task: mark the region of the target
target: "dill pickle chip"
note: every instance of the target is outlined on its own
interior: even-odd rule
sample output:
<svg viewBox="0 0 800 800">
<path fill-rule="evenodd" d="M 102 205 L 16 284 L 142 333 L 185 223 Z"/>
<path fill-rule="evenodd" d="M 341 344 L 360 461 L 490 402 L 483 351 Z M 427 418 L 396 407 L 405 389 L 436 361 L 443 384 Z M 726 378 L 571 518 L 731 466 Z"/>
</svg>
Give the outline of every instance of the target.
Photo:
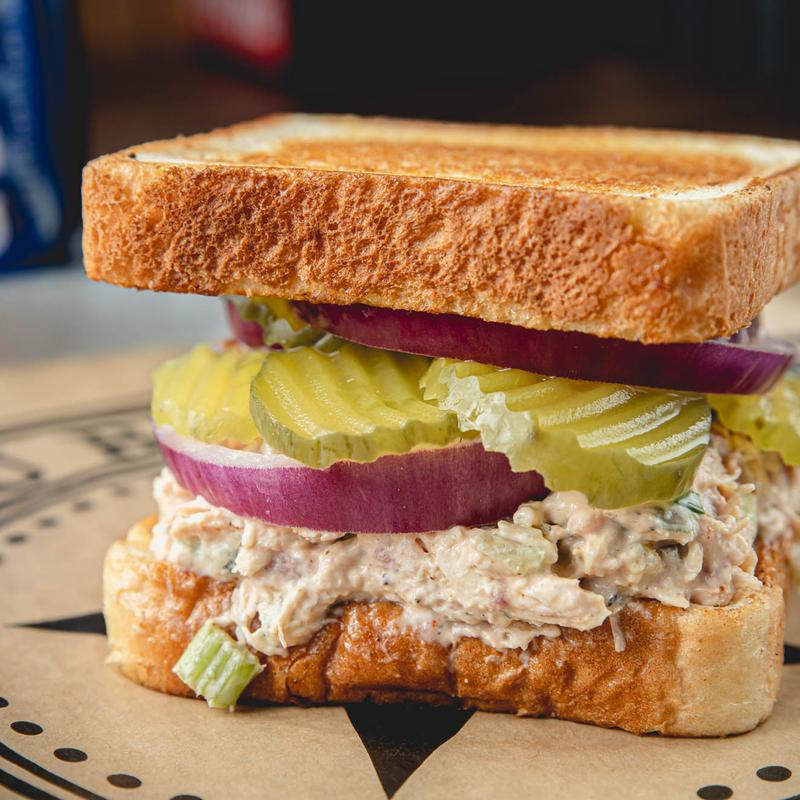
<svg viewBox="0 0 800 800">
<path fill-rule="evenodd" d="M 730 430 L 747 435 L 759 449 L 778 452 L 787 465 L 800 465 L 800 372 L 794 369 L 784 375 L 768 393 L 759 395 L 709 395 L 708 400 L 711 406 L 717 413 L 721 422 Z"/>
<path fill-rule="evenodd" d="M 696 395 L 650 390 L 631 386 L 547 377 L 513 369 L 501 369 L 471 362 L 435 359 L 421 382 L 425 398 L 457 414 L 461 431 L 479 430 L 485 449 L 505 453 L 514 471 L 538 471 L 551 491 L 576 490 L 585 493 L 593 504 L 606 508 L 624 507 L 651 501 L 671 500 L 685 493 L 710 439 L 711 412 L 704 398 Z"/>
<path fill-rule="evenodd" d="M 164 363 L 155 371 L 151 410 L 155 425 L 171 425 L 178 433 L 211 443 L 229 443 L 245 447 L 258 441 L 260 437 L 249 411 L 250 383 L 261 367 L 264 359 L 264 352 L 247 348 L 231 347 L 219 352 L 207 345 L 198 345 L 189 352 Z"/>
<path fill-rule="evenodd" d="M 250 407 L 253 419 L 265 442 L 280 452 L 315 468 L 325 468 L 342 459 L 368 463 L 385 454 L 406 452 L 419 445 L 446 445 L 461 438 L 455 415 L 422 398 L 419 382 L 431 362 L 428 358 L 397 353 L 326 339 L 315 347 L 303 347 L 267 353 L 261 370 L 252 382 Z"/>
</svg>

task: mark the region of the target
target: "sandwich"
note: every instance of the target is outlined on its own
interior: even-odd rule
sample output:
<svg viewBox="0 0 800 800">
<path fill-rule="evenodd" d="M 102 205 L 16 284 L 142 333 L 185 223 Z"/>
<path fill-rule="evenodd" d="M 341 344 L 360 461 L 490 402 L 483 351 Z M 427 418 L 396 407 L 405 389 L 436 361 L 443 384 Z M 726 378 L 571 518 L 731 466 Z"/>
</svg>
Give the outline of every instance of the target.
<svg viewBox="0 0 800 800">
<path fill-rule="evenodd" d="M 153 483 L 157 514 L 137 522 L 107 552 L 103 601 L 113 662 L 132 681 L 170 694 L 203 697 L 211 707 L 231 707 L 246 699 L 300 704 L 418 701 L 581 721 L 641 733 L 712 737 L 748 731 L 770 714 L 779 686 L 789 559 L 800 527 L 800 383 L 791 346 L 769 338 L 757 320 L 767 301 L 800 278 L 800 143 L 754 137 L 605 128 L 536 128 L 279 114 L 206 134 L 137 146 L 91 161 L 83 172 L 84 258 L 89 278 L 140 289 L 222 296 L 232 326 L 229 340 L 198 345 L 161 365 L 153 376 L 152 418 L 166 465 Z"/>
</svg>

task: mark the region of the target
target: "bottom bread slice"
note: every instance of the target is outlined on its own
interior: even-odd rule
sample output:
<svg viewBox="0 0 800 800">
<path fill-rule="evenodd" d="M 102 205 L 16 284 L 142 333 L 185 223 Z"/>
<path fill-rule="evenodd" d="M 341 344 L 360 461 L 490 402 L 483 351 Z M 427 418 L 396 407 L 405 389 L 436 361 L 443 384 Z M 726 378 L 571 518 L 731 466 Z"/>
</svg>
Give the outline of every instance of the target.
<svg viewBox="0 0 800 800">
<path fill-rule="evenodd" d="M 785 561 L 780 553 L 761 548 L 758 573 L 764 584 L 728 607 L 672 608 L 652 600 L 629 603 L 618 617 L 626 640 L 625 650 L 616 652 L 609 622 L 588 632 L 564 628 L 558 638 L 538 638 L 527 651 L 496 651 L 477 639 L 463 639 L 450 648 L 421 639 L 413 629 L 396 624 L 400 607 L 383 601 L 348 603 L 306 644 L 290 648 L 288 656 L 260 656 L 267 668 L 248 686 L 245 697 L 280 703 L 314 704 L 362 701 L 456 703 L 485 710 L 552 717 L 622 728 L 635 733 L 655 732 L 685 736 L 719 736 L 749 731 L 770 714 L 778 691 L 783 650 Z M 177 695 L 194 696 L 171 670 L 199 626 L 224 612 L 235 585 L 200 576 L 151 558 L 147 549 L 153 518 L 134 525 L 126 539 L 114 543 L 106 556 L 104 578 L 104 608 L 113 660 L 127 677 L 145 686 Z"/>
</svg>

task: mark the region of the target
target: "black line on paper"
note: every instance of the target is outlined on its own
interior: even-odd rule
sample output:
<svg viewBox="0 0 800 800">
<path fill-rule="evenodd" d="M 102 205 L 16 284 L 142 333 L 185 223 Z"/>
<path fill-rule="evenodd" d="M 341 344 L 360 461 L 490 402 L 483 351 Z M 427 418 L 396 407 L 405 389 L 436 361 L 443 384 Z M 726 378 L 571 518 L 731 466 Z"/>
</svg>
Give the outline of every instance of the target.
<svg viewBox="0 0 800 800">
<path fill-rule="evenodd" d="M 80 786 L 48 770 L 0 742 L 0 757 L 1 757 L 47 782 L 86 800 L 106 800 L 106 798 Z"/>
<path fill-rule="evenodd" d="M 116 407 L 85 409 L 70 413 L 59 413 L 49 417 L 28 420 L 0 428 L 0 442 L 55 430 L 75 438 L 98 451 L 104 462 L 53 481 L 48 481 L 37 464 L 0 451 L 0 526 L 33 512 L 45 505 L 60 501 L 76 491 L 108 476 L 127 474 L 127 468 L 134 470 L 156 467 L 160 462 L 156 444 L 149 433 L 140 428 L 147 417 L 148 406 L 142 399 Z"/>
<path fill-rule="evenodd" d="M 21 796 L 34 800 L 61 800 L 63 799 L 31 785 L 24 781 L 0 769 L 0 785 Z"/>
<path fill-rule="evenodd" d="M 0 528 L 21 518 L 37 512 L 68 498 L 75 492 L 94 484 L 133 473 L 157 469 L 162 462 L 160 455 L 156 453 L 135 461 L 124 462 L 114 465 L 102 465 L 51 484 L 42 486 L 40 490 L 9 503 L 0 515 Z"/>
<path fill-rule="evenodd" d="M 140 416 L 149 413 L 149 400 L 141 399 L 119 407 L 87 409 L 71 412 L 62 412 L 55 416 L 28 420 L 23 422 L 0 427 L 0 440 L 22 436 L 30 432 L 40 433 L 46 430 L 68 426 L 84 422 L 100 422 L 121 416 L 130 415 Z"/>
</svg>

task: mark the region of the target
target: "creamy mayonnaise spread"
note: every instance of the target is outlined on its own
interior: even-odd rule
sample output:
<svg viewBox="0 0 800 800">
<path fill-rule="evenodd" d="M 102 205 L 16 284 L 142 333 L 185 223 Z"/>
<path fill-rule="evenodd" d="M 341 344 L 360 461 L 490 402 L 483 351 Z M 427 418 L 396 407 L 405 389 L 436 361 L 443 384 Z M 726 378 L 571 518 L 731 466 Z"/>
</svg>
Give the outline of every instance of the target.
<svg viewBox="0 0 800 800">
<path fill-rule="evenodd" d="M 284 654 L 290 646 L 308 641 L 344 601 L 389 600 L 402 607 L 401 625 L 411 626 L 424 638 L 450 645 L 462 637 L 477 637 L 495 649 L 526 648 L 536 636 L 557 636 L 561 626 L 587 631 L 611 616 L 618 649 L 625 645 L 615 614 L 631 598 L 653 598 L 670 606 L 727 605 L 743 589 L 760 584 L 753 574 L 755 566 L 756 506 L 753 485 L 742 478 L 752 474 L 752 465 L 745 469 L 741 452 L 716 435 L 695 476 L 692 503 L 651 504 L 616 510 L 597 510 L 579 492 L 554 492 L 541 501 L 523 503 L 511 520 L 480 528 L 454 527 L 446 531 L 417 534 L 342 534 L 281 527 L 231 513 L 185 491 L 167 468 L 155 479 L 154 494 L 160 511 L 150 547 L 155 557 L 218 580 L 236 582 L 226 623 L 235 626 L 239 638 L 265 654 Z M 771 496 L 758 495 L 771 536 L 798 524 L 800 481 L 778 461 L 783 478 L 769 482 Z"/>
</svg>

